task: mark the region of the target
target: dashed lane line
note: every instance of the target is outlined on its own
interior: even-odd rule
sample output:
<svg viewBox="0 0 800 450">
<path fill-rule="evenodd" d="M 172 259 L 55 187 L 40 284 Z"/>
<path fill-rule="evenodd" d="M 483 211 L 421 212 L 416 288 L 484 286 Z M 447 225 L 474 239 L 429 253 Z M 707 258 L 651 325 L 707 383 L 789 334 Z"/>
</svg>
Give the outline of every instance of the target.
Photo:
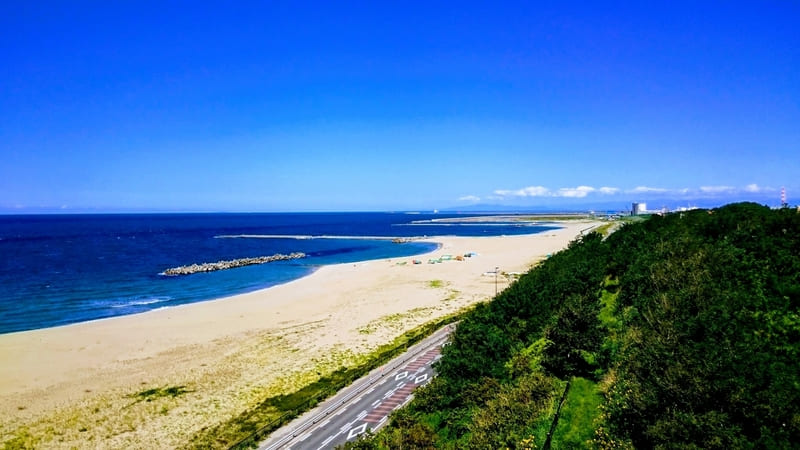
<svg viewBox="0 0 800 450">
<path fill-rule="evenodd" d="M 327 446 L 336 436 L 334 435 L 335 436 L 331 436 L 326 439 L 319 448 L 320 449 L 321 449 Z"/>
</svg>

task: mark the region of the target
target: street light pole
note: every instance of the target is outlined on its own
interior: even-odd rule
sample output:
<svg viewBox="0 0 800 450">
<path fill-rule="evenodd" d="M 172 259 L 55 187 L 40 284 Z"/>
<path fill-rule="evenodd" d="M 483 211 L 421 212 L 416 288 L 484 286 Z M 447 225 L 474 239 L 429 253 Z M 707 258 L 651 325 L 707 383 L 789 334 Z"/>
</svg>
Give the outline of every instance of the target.
<svg viewBox="0 0 800 450">
<path fill-rule="evenodd" d="M 496 297 L 498 292 L 497 281 L 499 267 L 496 266 L 495 269 L 495 297 Z"/>
</svg>

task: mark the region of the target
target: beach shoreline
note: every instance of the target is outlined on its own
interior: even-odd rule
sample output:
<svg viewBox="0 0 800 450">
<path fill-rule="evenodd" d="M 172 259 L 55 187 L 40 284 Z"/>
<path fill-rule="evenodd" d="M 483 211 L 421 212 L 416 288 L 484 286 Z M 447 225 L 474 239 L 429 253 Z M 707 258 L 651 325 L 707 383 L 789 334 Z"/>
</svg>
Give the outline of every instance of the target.
<svg viewBox="0 0 800 450">
<path fill-rule="evenodd" d="M 587 222 L 563 222 L 560 229 L 529 235 L 490 237 L 429 237 L 426 241 L 440 244 L 431 252 L 415 256 L 326 265 L 301 278 L 260 290 L 218 299 L 153 310 L 147 312 L 49 328 L 0 335 L 0 415 L 6 418 L 0 425 L 2 443 L 24 435 L 43 446 L 74 446 L 89 439 L 110 447 L 149 446 L 180 446 L 196 431 L 223 421 L 271 395 L 289 392 L 340 366 L 349 364 L 409 329 L 491 298 L 497 281 L 503 289 L 513 277 L 487 277 L 482 274 L 499 266 L 500 273 L 523 272 L 545 256 L 563 248 L 593 223 Z M 135 402 L 132 396 L 141 390 L 168 386 L 185 386 L 188 394 L 156 402 Z M 412 265 L 411 260 L 444 254 L 460 255 L 476 251 L 479 256 L 433 264 Z"/>
<path fill-rule="evenodd" d="M 158 311 L 190 307 L 199 303 L 227 301 L 237 297 L 265 291 L 297 281 L 311 276 L 323 267 L 347 266 L 349 265 L 367 263 L 371 261 L 417 259 L 436 252 L 441 249 L 442 244 L 436 241 L 435 237 L 427 237 L 413 238 L 413 240 L 437 245 L 436 247 L 428 251 L 414 255 L 388 258 L 382 257 L 351 262 L 327 264 L 309 265 L 309 271 L 298 277 L 283 281 L 253 290 L 226 295 L 222 295 L 218 297 L 178 304 L 163 306 L 145 311 L 98 318 L 45 327 L 0 333 L 0 340 L 5 336 L 46 330 L 81 326 L 86 324 L 110 321 L 126 317 L 144 315 Z M 453 234 L 452 236 L 441 236 L 441 238 L 459 238 Z M 479 239 L 492 238 L 488 237 L 470 237 L 470 239 Z M 365 241 L 370 237 L 364 237 Z"/>
</svg>

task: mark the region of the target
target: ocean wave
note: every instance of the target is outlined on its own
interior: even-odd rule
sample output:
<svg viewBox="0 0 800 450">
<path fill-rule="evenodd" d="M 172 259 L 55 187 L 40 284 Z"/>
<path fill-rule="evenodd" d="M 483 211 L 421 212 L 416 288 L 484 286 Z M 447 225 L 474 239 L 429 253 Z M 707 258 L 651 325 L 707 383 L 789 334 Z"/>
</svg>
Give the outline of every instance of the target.
<svg viewBox="0 0 800 450">
<path fill-rule="evenodd" d="M 167 296 L 161 296 L 159 297 L 151 297 L 143 298 L 139 297 L 130 299 L 123 299 L 116 301 L 119 302 L 109 305 L 112 308 L 120 308 L 140 306 L 145 306 L 159 303 L 168 302 L 174 298 Z"/>
</svg>

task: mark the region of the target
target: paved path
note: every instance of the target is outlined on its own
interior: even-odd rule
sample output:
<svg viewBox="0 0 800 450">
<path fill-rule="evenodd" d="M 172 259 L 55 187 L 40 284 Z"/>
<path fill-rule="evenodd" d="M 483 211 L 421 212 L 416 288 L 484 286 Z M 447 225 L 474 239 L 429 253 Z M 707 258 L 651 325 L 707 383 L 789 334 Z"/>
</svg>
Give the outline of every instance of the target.
<svg viewBox="0 0 800 450">
<path fill-rule="evenodd" d="M 382 367 L 374 370 L 369 374 L 341 391 L 331 399 L 277 431 L 258 447 L 263 450 L 290 449 L 332 449 L 347 441 L 354 440 L 368 430 L 376 430 L 386 423 L 388 417 L 392 412 L 410 401 L 415 388 L 426 384 L 435 376 L 431 364 L 439 359 L 441 347 L 447 340 L 454 324 L 441 329 Z"/>
</svg>

